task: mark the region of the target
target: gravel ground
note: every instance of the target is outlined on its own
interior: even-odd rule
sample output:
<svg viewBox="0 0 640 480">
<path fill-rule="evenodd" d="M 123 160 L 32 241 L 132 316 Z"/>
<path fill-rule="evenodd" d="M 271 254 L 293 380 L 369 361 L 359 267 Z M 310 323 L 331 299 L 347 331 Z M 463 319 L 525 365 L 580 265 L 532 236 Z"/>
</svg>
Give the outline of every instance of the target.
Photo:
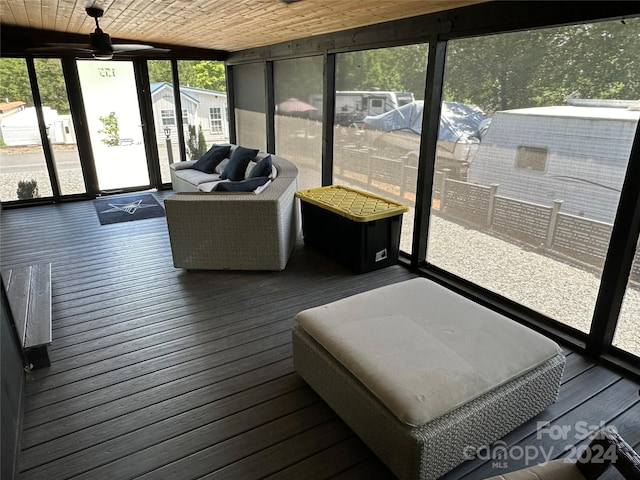
<svg viewBox="0 0 640 480">
<path fill-rule="evenodd" d="M 600 272 L 586 270 L 527 249 L 473 229 L 433 216 L 430 225 L 430 232 L 428 262 L 580 330 L 588 333 L 600 283 Z M 640 356 L 640 288 L 628 285 L 613 345 Z"/>
<path fill-rule="evenodd" d="M 4 201 L 17 200 L 17 186 L 19 181 L 35 179 L 38 183 L 39 195 L 43 197 L 51 196 L 52 194 L 48 175 L 45 171 L 35 170 L 26 174 L 18 172 L 8 173 L 3 173 L 0 177 L 0 199 Z M 64 176 L 60 176 L 60 187 L 63 194 L 85 193 L 82 173 L 79 169 L 76 171 L 66 171 Z"/>
<path fill-rule="evenodd" d="M 26 173 L 17 171 L 10 172 L 0 171 L 0 200 L 4 201 L 17 200 L 17 186 L 19 181 L 35 179 L 38 183 L 39 193 L 40 197 L 47 197 L 53 195 L 47 171 L 44 167 L 37 167 Z M 75 169 L 66 169 L 59 172 L 59 181 L 62 194 L 66 195 L 85 192 L 84 182 L 81 169 L 79 167 Z M 161 163 L 161 173 L 163 182 L 171 182 L 168 163 Z"/>
</svg>

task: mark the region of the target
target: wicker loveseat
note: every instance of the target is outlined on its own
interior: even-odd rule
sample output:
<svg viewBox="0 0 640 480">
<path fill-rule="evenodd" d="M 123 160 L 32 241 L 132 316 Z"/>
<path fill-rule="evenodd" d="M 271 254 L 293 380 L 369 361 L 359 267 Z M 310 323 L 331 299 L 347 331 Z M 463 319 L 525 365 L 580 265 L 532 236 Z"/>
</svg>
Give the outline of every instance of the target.
<svg viewBox="0 0 640 480">
<path fill-rule="evenodd" d="M 177 162 L 170 165 L 170 172 L 173 189 L 177 192 L 210 192 L 221 179 L 219 173 L 215 172 L 211 173 L 206 173 L 193 168 L 197 160 L 188 160 L 190 161 Z M 284 164 L 285 159 L 265 152 L 259 152 L 248 166 L 248 171 L 258 162 L 270 155 L 273 162 L 277 158 L 282 166 L 281 170 L 289 167 Z M 227 155 L 227 160 L 239 146 L 231 144 L 230 149 Z M 297 168 L 295 171 L 297 177 Z"/>
<path fill-rule="evenodd" d="M 293 250 L 301 227 L 299 208 L 295 194 L 297 187 L 298 168 L 291 162 L 275 155 L 271 155 L 273 164 L 277 170 L 277 177 L 259 194 L 251 192 L 180 192 L 165 199 L 164 203 L 174 264 L 175 268 L 211 270 L 283 270 Z M 180 188 L 185 189 L 189 187 L 182 182 Z"/>
</svg>

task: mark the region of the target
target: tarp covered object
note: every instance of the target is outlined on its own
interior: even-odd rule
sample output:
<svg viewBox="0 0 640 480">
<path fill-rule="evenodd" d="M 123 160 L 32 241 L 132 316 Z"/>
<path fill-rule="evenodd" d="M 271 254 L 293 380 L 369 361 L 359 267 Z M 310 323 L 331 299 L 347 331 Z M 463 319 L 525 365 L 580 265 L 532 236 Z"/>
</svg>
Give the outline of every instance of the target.
<svg viewBox="0 0 640 480">
<path fill-rule="evenodd" d="M 471 137 L 480 138 L 479 129 L 480 124 L 486 117 L 475 107 L 460 102 L 443 102 L 441 112 L 439 135 L 439 140 L 443 140 L 455 142 L 460 138 Z M 368 125 L 383 131 L 408 130 L 417 134 L 421 134 L 424 106 L 422 101 L 414 101 L 391 111 L 378 115 L 365 117 L 364 122 Z"/>
</svg>

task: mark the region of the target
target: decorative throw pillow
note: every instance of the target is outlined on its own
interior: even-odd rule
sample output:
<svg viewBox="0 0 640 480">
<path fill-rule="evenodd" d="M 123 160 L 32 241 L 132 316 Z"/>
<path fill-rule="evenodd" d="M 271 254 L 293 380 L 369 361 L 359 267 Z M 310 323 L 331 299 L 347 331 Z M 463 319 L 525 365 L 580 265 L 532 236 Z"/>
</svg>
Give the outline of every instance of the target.
<svg viewBox="0 0 640 480">
<path fill-rule="evenodd" d="M 220 175 L 220 179 L 227 179 L 233 181 L 239 181 L 244 179 L 244 174 L 248 164 L 251 160 L 255 158 L 259 151 L 256 149 L 250 149 L 242 147 L 237 147 L 232 154 L 228 164 L 227 165 Z"/>
<path fill-rule="evenodd" d="M 255 165 L 251 170 L 247 177 L 248 178 L 263 177 L 267 177 L 271 175 L 272 165 L 272 160 L 271 155 L 268 155 Z"/>
<path fill-rule="evenodd" d="M 226 158 L 223 160 L 215 167 L 214 172 L 220 174 L 223 172 L 229 162 L 230 158 Z"/>
<path fill-rule="evenodd" d="M 213 190 L 220 192 L 252 192 L 257 188 L 263 185 L 269 181 L 269 177 L 256 177 L 240 181 L 218 182 L 215 186 Z"/>
<path fill-rule="evenodd" d="M 249 178 L 249 175 L 251 171 L 256 164 L 257 164 L 257 160 L 253 161 L 250 161 L 247 166 L 244 174 L 244 178 L 247 179 Z"/>
<path fill-rule="evenodd" d="M 209 174 L 214 173 L 216 166 L 222 162 L 226 157 L 231 149 L 231 145 L 213 145 L 207 152 L 200 157 L 192 167 L 192 168 Z"/>
</svg>

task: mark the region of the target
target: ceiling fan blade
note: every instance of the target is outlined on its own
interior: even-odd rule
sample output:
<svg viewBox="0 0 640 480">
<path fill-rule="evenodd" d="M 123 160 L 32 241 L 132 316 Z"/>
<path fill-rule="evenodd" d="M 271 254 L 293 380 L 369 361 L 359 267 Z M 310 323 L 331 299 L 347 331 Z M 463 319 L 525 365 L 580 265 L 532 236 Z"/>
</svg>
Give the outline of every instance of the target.
<svg viewBox="0 0 640 480">
<path fill-rule="evenodd" d="M 171 51 L 170 49 L 153 47 L 152 49 L 148 50 L 147 54 L 148 53 L 167 53 Z"/>
<path fill-rule="evenodd" d="M 35 47 L 27 49 L 29 52 L 38 53 L 92 53 L 93 51 L 90 45 L 74 44 L 57 44 L 55 45 L 39 47 Z"/>
<path fill-rule="evenodd" d="M 36 47 L 39 48 L 55 48 L 76 49 L 93 49 L 92 45 L 85 43 L 47 43 L 42 47 Z"/>
<path fill-rule="evenodd" d="M 171 51 L 163 48 L 157 48 L 148 46 L 148 48 L 142 49 L 122 50 L 118 48 L 118 45 L 113 45 L 113 53 L 118 55 L 125 56 L 151 55 L 156 54 L 163 54 Z"/>
<path fill-rule="evenodd" d="M 153 47 L 149 45 L 133 44 L 113 44 L 112 46 L 114 53 L 121 52 L 132 52 L 136 51 L 153 49 Z"/>
</svg>

